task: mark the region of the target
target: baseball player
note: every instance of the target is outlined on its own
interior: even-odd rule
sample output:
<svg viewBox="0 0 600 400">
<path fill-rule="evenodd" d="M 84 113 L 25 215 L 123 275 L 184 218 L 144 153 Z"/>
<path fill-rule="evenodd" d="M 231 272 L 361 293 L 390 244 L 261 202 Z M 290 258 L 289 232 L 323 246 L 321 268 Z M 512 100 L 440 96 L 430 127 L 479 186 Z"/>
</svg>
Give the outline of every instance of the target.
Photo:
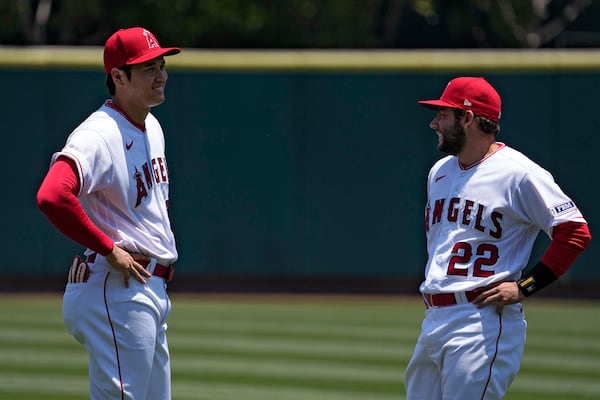
<svg viewBox="0 0 600 400">
<path fill-rule="evenodd" d="M 523 299 L 536 293 L 563 275 L 592 239 L 586 221 L 573 201 L 559 187 L 548 172 L 518 151 L 496 140 L 501 112 L 501 99 L 496 90 L 482 77 L 459 77 L 449 82 L 439 100 L 418 101 L 423 106 L 437 112 L 430 125 L 438 137 L 438 149 L 448 155 L 435 163 L 428 174 L 425 219 L 428 258 L 425 270 L 425 279 L 419 287 L 427 307 L 421 331 L 405 375 L 408 400 L 501 399 L 518 372 L 525 344 L 526 324 L 520 303 Z M 529 272 L 523 274 L 535 240 L 541 229 L 553 240 L 541 259 Z"/>
<path fill-rule="evenodd" d="M 67 329 L 85 348 L 89 356 L 90 399 L 150 399 L 163 400 L 171 398 L 170 363 L 166 333 L 171 304 L 166 291 L 178 254 L 167 211 L 169 199 L 169 175 L 165 154 L 165 143 L 162 128 L 149 109 L 164 102 L 167 77 L 164 56 L 179 54 L 180 48 L 162 48 L 152 32 L 140 27 L 119 30 L 109 37 L 104 48 L 104 69 L 111 99 L 106 101 L 70 134 L 63 149 L 53 155 L 50 168 L 39 189 L 37 196 L 38 207 L 58 230 L 86 248 L 85 259 L 76 256 L 70 269 L 63 301 L 63 316 Z"/>
</svg>

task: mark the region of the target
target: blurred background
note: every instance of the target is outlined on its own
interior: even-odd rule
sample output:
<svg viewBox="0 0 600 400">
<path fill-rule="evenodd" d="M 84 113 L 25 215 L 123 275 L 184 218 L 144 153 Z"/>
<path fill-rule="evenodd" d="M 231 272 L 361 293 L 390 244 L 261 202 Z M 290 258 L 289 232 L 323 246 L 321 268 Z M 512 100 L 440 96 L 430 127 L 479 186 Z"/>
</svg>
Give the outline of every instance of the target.
<svg viewBox="0 0 600 400">
<path fill-rule="evenodd" d="M 183 47 L 240 49 L 269 48 L 322 49 L 339 48 L 365 49 L 454 48 L 564 48 L 597 47 L 600 43 L 597 22 L 600 18 L 600 2 L 593 0 L 175 0 L 167 2 L 158 0 L 86 0 L 3 0 L 0 4 L 0 43 L 4 45 L 103 45 L 107 37 L 117 28 L 138 25 L 148 26 L 164 42 L 175 43 Z"/>
<path fill-rule="evenodd" d="M 458 75 L 486 76 L 504 98 L 500 140 L 520 150 L 549 170 L 567 193 L 572 196 L 590 223 L 592 234 L 600 217 L 594 205 L 598 195 L 595 160 L 599 144 L 596 94 L 600 85 L 600 0 L 207 0 L 137 1 L 87 0 L 0 0 L 0 69 L 5 89 L 1 101 L 5 151 L 3 163 L 7 185 L 0 201 L 5 217 L 2 253 L 8 256 L 0 282 L 0 290 L 42 289 L 61 290 L 71 257 L 84 251 L 55 231 L 35 207 L 35 193 L 47 169 L 51 154 L 60 149 L 71 130 L 108 97 L 102 67 L 102 46 L 110 34 L 120 27 L 143 26 L 155 33 L 162 45 L 184 47 L 182 54 L 167 59 L 170 76 L 166 102 L 152 111 L 161 119 L 166 135 L 171 181 L 171 215 L 181 254 L 172 290 L 195 291 L 390 293 L 416 293 L 426 259 L 424 228 L 425 180 L 429 167 L 438 157 L 435 134 L 428 128 L 432 113 L 415 105 L 418 99 L 438 97 L 449 79 Z M 594 241 L 564 278 L 547 291 L 548 295 L 597 296 L 600 273 L 595 261 L 600 255 Z M 546 247 L 549 239 L 542 234 L 531 257 L 533 265 Z"/>
</svg>

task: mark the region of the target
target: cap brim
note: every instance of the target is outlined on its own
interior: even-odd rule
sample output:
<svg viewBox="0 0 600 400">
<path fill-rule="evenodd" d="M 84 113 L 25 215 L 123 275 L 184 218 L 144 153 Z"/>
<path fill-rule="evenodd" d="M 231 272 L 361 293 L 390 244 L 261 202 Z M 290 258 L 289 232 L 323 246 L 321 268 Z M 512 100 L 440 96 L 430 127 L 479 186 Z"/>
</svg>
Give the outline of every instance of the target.
<svg viewBox="0 0 600 400">
<path fill-rule="evenodd" d="M 169 48 L 157 48 L 147 52 L 140 56 L 136 58 L 132 59 L 127 62 L 127 65 L 140 64 L 162 56 L 167 56 L 174 55 L 180 53 L 181 49 L 176 47 L 171 47 Z"/>
<path fill-rule="evenodd" d="M 461 108 L 459 105 L 442 100 L 424 100 L 422 101 L 418 101 L 418 105 L 419 104 L 429 109 L 436 110 L 441 107 L 456 108 Z"/>
</svg>

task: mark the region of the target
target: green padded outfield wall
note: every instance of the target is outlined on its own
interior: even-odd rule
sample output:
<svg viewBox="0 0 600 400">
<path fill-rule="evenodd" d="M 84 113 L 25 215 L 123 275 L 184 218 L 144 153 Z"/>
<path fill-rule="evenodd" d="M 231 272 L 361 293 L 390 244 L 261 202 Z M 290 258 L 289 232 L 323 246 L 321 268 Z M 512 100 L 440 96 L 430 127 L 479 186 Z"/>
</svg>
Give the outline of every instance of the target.
<svg viewBox="0 0 600 400">
<path fill-rule="evenodd" d="M 433 113 L 415 104 L 418 99 L 438 97 L 449 79 L 458 75 L 483 75 L 498 88 L 504 103 L 499 139 L 522 151 L 551 171 L 564 190 L 576 200 L 594 231 L 600 224 L 600 215 L 594 205 L 599 194 L 596 160 L 600 143 L 600 58 L 596 52 L 274 52 L 207 52 L 185 49 L 181 55 L 167 58 L 170 76 L 166 103 L 154 109 L 166 133 L 171 182 L 171 214 L 180 252 L 177 274 L 178 278 L 349 278 L 420 279 L 425 258 L 423 215 L 426 175 L 431 164 L 442 155 L 435 150 L 437 139 L 428 126 Z M 53 151 L 59 150 L 70 131 L 107 97 L 99 49 L 0 49 L 0 69 L 5 90 L 2 100 L 5 187 L 1 202 L 4 213 L 4 236 L 0 246 L 5 258 L 3 276 L 62 276 L 73 255 L 82 250 L 54 230 L 35 207 L 35 194 Z M 568 282 L 600 281 L 599 248 L 596 239 L 564 279 Z M 536 261 L 549 239 L 540 237 L 531 261 Z"/>
</svg>

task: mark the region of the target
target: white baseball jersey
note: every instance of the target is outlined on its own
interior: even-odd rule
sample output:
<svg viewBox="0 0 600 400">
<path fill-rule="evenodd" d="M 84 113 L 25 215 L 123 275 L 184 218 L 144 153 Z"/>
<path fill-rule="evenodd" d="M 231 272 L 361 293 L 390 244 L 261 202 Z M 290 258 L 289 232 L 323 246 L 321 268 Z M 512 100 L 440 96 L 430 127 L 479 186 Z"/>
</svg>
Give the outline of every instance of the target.
<svg viewBox="0 0 600 400">
<path fill-rule="evenodd" d="M 131 123 L 117 110 L 109 106 L 107 101 L 72 132 L 62 150 L 53 155 L 52 163 L 60 156 L 67 156 L 76 162 L 80 179 L 80 201 L 93 223 L 118 245 L 129 251 L 152 256 L 166 264 L 174 263 L 178 256 L 167 210 L 169 198 L 169 177 L 166 160 L 164 136 L 161 126 L 155 117 L 149 113 L 145 122 L 146 133 L 142 131 Z"/>
<path fill-rule="evenodd" d="M 429 173 L 427 187 L 428 197 L 425 216 L 428 259 L 425 271 L 425 280 L 420 287 L 421 292 L 430 294 L 437 293 L 467 291 L 501 281 L 519 279 L 522 271 L 527 265 L 534 242 L 540 230 L 551 236 L 553 226 L 567 221 L 586 222 L 572 200 L 560 189 L 548 172 L 521 153 L 499 142 L 499 149 L 473 166 L 463 167 L 456 156 L 448 156 L 435 163 Z"/>
</svg>

